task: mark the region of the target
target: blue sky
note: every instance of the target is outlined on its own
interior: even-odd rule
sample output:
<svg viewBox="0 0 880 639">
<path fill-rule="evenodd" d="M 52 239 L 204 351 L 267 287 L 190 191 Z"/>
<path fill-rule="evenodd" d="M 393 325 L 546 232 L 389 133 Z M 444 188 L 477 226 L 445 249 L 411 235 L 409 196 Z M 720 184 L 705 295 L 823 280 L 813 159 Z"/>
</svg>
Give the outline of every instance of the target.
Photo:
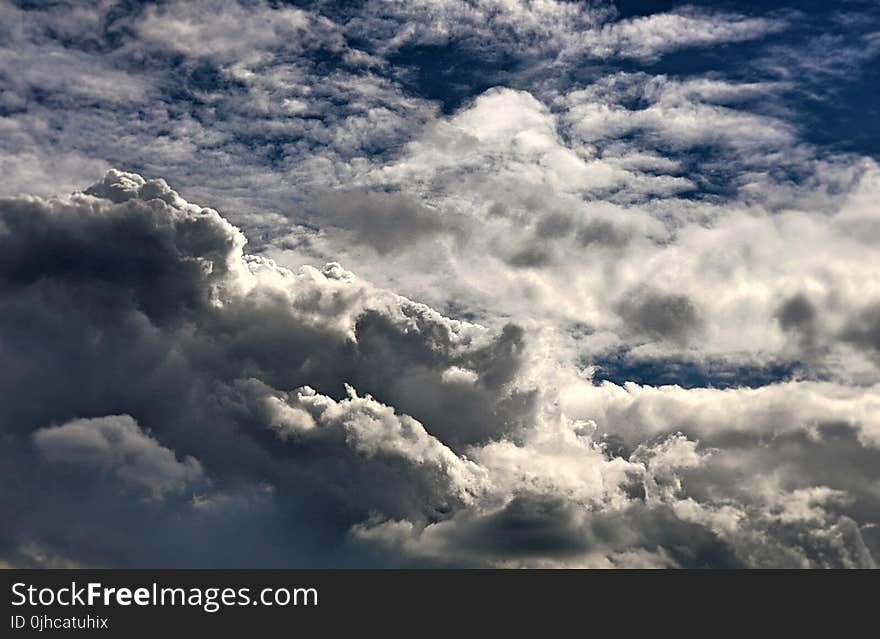
<svg viewBox="0 0 880 639">
<path fill-rule="evenodd" d="M 596 2 L 471 0 L 327 2 L 204 0 L 188 2 L 13 2 L 0 0 L 0 285 L 0 351 L 17 363 L 0 376 L 0 392 L 32 389 L 0 411 L 9 446 L 0 471 L 20 486 L 5 506 L 19 512 L 28 501 L 85 503 L 71 534 L 56 532 L 52 518 L 33 516 L 0 531 L 0 560 L 11 565 L 122 565 L 873 566 L 879 543 L 880 281 L 877 269 L 880 130 L 877 101 L 880 11 L 878 2 Z M 134 532 L 153 520 L 166 544 L 150 545 Z M 229 551 L 237 534 L 255 549 Z M 126 511 L 116 522 L 107 519 L 108 504 Z M 217 540 L 189 552 L 209 529 Z"/>
</svg>

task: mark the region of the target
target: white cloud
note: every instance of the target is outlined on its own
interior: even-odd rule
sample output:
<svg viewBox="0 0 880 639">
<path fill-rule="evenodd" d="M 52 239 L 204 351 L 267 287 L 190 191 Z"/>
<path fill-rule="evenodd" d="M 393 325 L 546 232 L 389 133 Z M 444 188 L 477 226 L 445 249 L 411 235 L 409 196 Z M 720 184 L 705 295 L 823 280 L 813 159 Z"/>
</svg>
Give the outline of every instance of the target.
<svg viewBox="0 0 880 639">
<path fill-rule="evenodd" d="M 795 136 L 791 126 L 782 120 L 736 108 L 739 101 L 773 93 L 779 87 L 771 84 L 736 84 L 718 81 L 700 80 L 681 82 L 661 76 L 617 74 L 605 78 L 585 89 L 569 93 L 561 100 L 567 108 L 565 120 L 573 135 L 586 144 L 615 139 L 640 131 L 652 142 L 661 148 L 676 149 L 721 145 L 753 154 L 757 149 L 763 152 L 794 144 Z M 645 108 L 627 109 L 620 102 L 635 95 L 649 102 Z"/>
<path fill-rule="evenodd" d="M 676 49 L 756 39 L 787 28 L 786 20 L 778 18 L 754 18 L 733 13 L 704 11 L 695 9 L 684 9 L 673 12 L 655 14 L 607 23 L 596 29 L 572 35 L 567 47 L 569 55 L 584 50 L 590 55 L 599 57 L 652 58 Z"/>
<path fill-rule="evenodd" d="M 260 63 L 280 49 L 301 50 L 310 46 L 321 46 L 344 49 L 344 39 L 330 20 L 320 18 L 309 12 L 295 7 L 273 8 L 260 3 L 255 7 L 246 7 L 231 0 L 205 0 L 200 2 L 175 2 L 159 7 L 148 6 L 134 25 L 140 42 L 195 56 L 204 56 L 245 67 L 249 64 Z"/>
<path fill-rule="evenodd" d="M 772 437 L 792 432 L 809 432 L 820 424 L 846 423 L 856 432 L 864 445 L 877 447 L 880 443 L 880 423 L 877 419 L 877 387 L 861 388 L 822 382 L 788 382 L 751 389 L 719 389 L 701 388 L 685 389 L 678 386 L 651 387 L 628 383 L 621 387 L 607 382 L 597 386 L 574 383 L 560 392 L 563 410 L 574 417 L 588 416 L 596 421 L 601 431 L 618 434 L 635 443 L 659 434 L 682 430 L 703 438 L 726 433 L 744 433 Z"/>
</svg>

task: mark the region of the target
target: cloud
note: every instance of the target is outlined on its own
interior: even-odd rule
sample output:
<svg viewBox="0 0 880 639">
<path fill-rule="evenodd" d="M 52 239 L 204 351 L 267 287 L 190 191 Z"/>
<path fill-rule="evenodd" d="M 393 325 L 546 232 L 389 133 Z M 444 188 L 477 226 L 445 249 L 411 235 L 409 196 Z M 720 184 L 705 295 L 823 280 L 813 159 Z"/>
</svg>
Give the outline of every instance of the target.
<svg viewBox="0 0 880 639">
<path fill-rule="evenodd" d="M 147 7 L 135 25 L 136 34 L 141 42 L 188 55 L 208 57 L 236 63 L 243 66 L 260 61 L 282 48 L 301 49 L 320 46 L 338 49 L 344 48 L 344 40 L 331 21 L 296 7 L 271 8 L 260 4 L 253 8 L 243 6 L 237 2 L 224 0 L 212 0 L 195 4 L 187 2 L 174 2 L 162 7 Z"/>
<path fill-rule="evenodd" d="M 601 568 L 740 567 L 731 548 L 715 535 L 699 525 L 687 523 L 665 508 L 649 508 L 635 506 L 621 513 L 592 514 L 562 500 L 537 496 L 524 496 L 516 498 L 502 508 L 479 516 L 469 516 L 458 521 L 435 524 L 420 532 L 414 531 L 399 523 L 388 523 L 356 529 L 354 533 L 359 540 L 386 544 L 398 552 L 407 552 L 427 561 L 456 564 L 456 560 L 470 564 L 507 567 L 537 566 L 551 568 Z"/>
<path fill-rule="evenodd" d="M 123 482 L 135 488 L 145 490 L 153 499 L 158 499 L 168 492 L 180 492 L 188 485 L 200 479 L 203 474 L 202 467 L 195 458 L 186 455 L 180 462 L 173 451 L 163 446 L 142 430 L 134 419 L 127 415 L 116 415 L 89 419 L 72 420 L 61 425 L 37 429 L 32 436 L 35 445 L 43 457 L 51 463 L 64 463 L 94 468 L 113 475 Z"/>
<path fill-rule="evenodd" d="M 24 10 L 3 3 L 11 18 L 3 24 L 23 26 L 9 32 L 8 46 L 0 48 L 3 124 L 9 131 L 0 145 L 0 158 L 18 178 L 36 170 L 33 162 L 52 163 L 71 190 L 89 180 L 75 158 L 85 155 L 92 175 L 120 163 L 152 175 L 175 173 L 176 181 L 213 202 L 213 188 L 202 189 L 222 172 L 226 212 L 252 213 L 254 188 L 261 183 L 260 209 L 280 210 L 293 199 L 304 203 L 311 199 L 265 172 L 266 161 L 296 174 L 299 186 L 314 182 L 325 191 L 350 177 L 349 160 L 400 144 L 407 131 L 435 109 L 426 101 L 404 93 L 396 82 L 379 72 L 383 63 L 347 45 L 337 24 L 312 12 L 289 7 L 277 9 L 263 3 L 209 2 L 167 4 L 160 7 L 104 3 L 79 10 L 62 4 Z M 19 181 L 2 188 L 5 194 L 55 192 Z M 325 182 L 329 173 L 338 173 L 339 181 Z M 331 55 L 332 62 L 319 63 L 321 55 Z M 241 206 L 229 205 L 237 197 Z"/>
<path fill-rule="evenodd" d="M 843 331 L 842 338 L 846 341 L 865 349 L 872 350 L 880 354 L 880 305 L 876 305 L 865 309 L 852 318 Z"/>
<path fill-rule="evenodd" d="M 368 285 L 336 264 L 290 272 L 261 257 L 243 255 L 244 236 L 215 212 L 186 202 L 162 180 L 146 180 L 135 174 L 113 171 L 84 192 L 47 201 L 29 196 L 0 202 L 0 241 L 5 256 L 0 264 L 3 316 L 0 347 L 11 364 L 0 378 L 0 387 L 34 389 L 3 405 L 4 422 L 17 424 L 10 437 L 32 437 L 46 460 L 78 462 L 106 471 L 157 496 L 174 494 L 185 478 L 196 478 L 198 463 L 214 484 L 197 502 L 239 507 L 225 496 L 268 481 L 304 496 L 310 492 L 347 505 L 353 523 L 377 507 L 401 517 L 423 512 L 426 502 L 441 513 L 466 496 L 481 474 L 431 433 L 441 433 L 457 448 L 523 426 L 531 410 L 528 392 L 510 384 L 519 364 L 522 331 L 512 326 L 493 337 L 484 327 L 446 318 L 425 306 Z M 316 454 L 306 464 L 288 464 L 281 441 L 272 434 L 307 430 L 311 419 L 326 437 L 290 453 L 295 456 Z M 378 397 L 337 399 L 348 381 Z M 33 522 L 4 534 L 41 537 L 45 523 Z M 29 489 L 45 502 L 63 495 L 35 481 Z M 340 473 L 339 437 L 348 455 L 350 472 Z M 188 450 L 200 461 L 175 461 L 173 450 Z M 379 397 L 406 409 L 425 423 L 379 403 Z M 397 484 L 408 467 L 412 491 L 401 491 Z M 285 393 L 309 383 L 324 391 L 302 390 L 283 401 Z M 455 367 L 471 372 L 466 381 L 446 373 Z M 127 416 L 107 417 L 113 406 L 124 406 Z M 63 349 L 69 367 L 51 366 Z M 456 420 L 450 420 L 446 405 L 458 405 Z M 190 508 L 175 498 L 167 509 Z M 75 393 L 65 381 L 72 376 L 79 380 Z M 400 467 L 377 473 L 395 458 Z M 144 434 L 136 424 L 151 424 L 151 435 Z M 127 553 L 124 561 L 145 561 Z M 134 511 L 132 521 L 147 515 Z"/>
<path fill-rule="evenodd" d="M 621 301 L 620 313 L 627 325 L 634 330 L 659 338 L 686 342 L 699 330 L 701 323 L 697 309 L 687 296 L 674 294 L 666 295 L 648 291 L 641 293 L 637 292 L 626 294 Z"/>
<path fill-rule="evenodd" d="M 561 394 L 566 413 L 576 418 L 588 415 L 598 423 L 601 429 L 621 435 L 633 442 L 678 428 L 692 436 L 699 437 L 711 443 L 713 424 L 722 421 L 726 425 L 717 433 L 721 438 L 730 433 L 750 433 L 756 435 L 781 435 L 793 432 L 808 432 L 823 424 L 847 424 L 865 445 L 877 446 L 878 424 L 872 413 L 876 401 L 870 390 L 825 382 L 803 382 L 793 381 L 754 388 L 715 389 L 709 388 L 687 389 L 673 385 L 654 387 L 630 383 L 620 386 L 606 382 L 595 386 L 572 385 Z"/>
<path fill-rule="evenodd" d="M 346 24 L 346 31 L 350 34 L 375 40 L 377 48 L 385 53 L 410 45 L 443 45 L 461 41 L 489 55 L 497 48 L 504 49 L 519 44 L 530 53 L 542 47 L 552 46 L 561 33 L 568 33 L 572 30 L 591 28 L 610 15 L 610 9 L 601 6 L 581 5 L 553 0 L 536 4 L 523 1 L 503 2 L 496 0 L 482 0 L 478 2 L 464 2 L 460 0 L 444 0 L 440 2 L 385 3 L 372 1 L 364 7 L 364 11 L 352 17 Z"/>
<path fill-rule="evenodd" d="M 762 157 L 756 151 L 793 145 L 794 133 L 788 123 L 772 116 L 750 112 L 742 108 L 742 103 L 759 96 L 771 95 L 780 88 L 772 83 L 734 83 L 721 81 L 697 80 L 682 81 L 662 76 L 649 76 L 641 74 L 618 73 L 605 77 L 587 88 L 569 93 L 563 99 L 567 107 L 566 122 L 575 136 L 587 143 L 600 143 L 604 140 L 613 140 L 629 135 L 644 135 L 648 148 L 682 149 L 706 146 L 728 147 L 746 153 L 745 161 Z M 635 99 L 642 102 L 641 108 L 629 108 L 625 105 Z"/>
<path fill-rule="evenodd" d="M 321 196 L 315 205 L 318 223 L 337 225 L 341 228 L 353 231 L 356 239 L 372 247 L 381 254 L 406 250 L 413 247 L 423 237 L 432 237 L 443 228 L 442 214 L 423 205 L 407 194 L 341 190 Z"/>
<path fill-rule="evenodd" d="M 869 119 L 828 117 L 832 106 L 867 114 L 862 89 L 846 78 L 870 79 L 876 17 L 811 7 L 793 12 L 734 12 L 684 7 L 632 17 L 608 3 L 460 1 L 289 6 L 209 0 L 197 2 L 18 5 L 0 1 L 0 166 L 7 177 L 0 189 L 0 390 L 0 509 L 0 563 L 19 566 L 872 566 L 879 547 L 877 316 L 876 203 L 880 187 Z M 852 131 L 830 130 L 828 122 L 857 122 Z"/>
<path fill-rule="evenodd" d="M 377 48 L 384 52 L 408 46 L 447 46 L 455 44 L 476 49 L 485 57 L 502 53 L 528 59 L 546 52 L 566 57 L 581 56 L 650 59 L 678 49 L 750 40 L 783 30 L 789 25 L 783 16 L 753 17 L 731 12 L 709 11 L 686 7 L 674 11 L 633 18 L 616 19 L 617 10 L 612 5 L 589 5 L 555 1 L 538 3 L 516 2 L 445 0 L 441 2 L 388 3 L 369 3 L 365 11 L 346 23 L 346 31 L 355 35 L 375 39 Z"/>
<path fill-rule="evenodd" d="M 627 469 L 622 496 L 601 507 L 585 507 L 578 494 L 562 490 L 566 484 L 542 484 L 535 482 L 511 493 L 515 496 L 499 505 L 484 501 L 482 508 L 464 509 L 450 519 L 424 526 L 408 520 L 377 519 L 358 524 L 352 530 L 352 539 L 368 548 L 379 547 L 396 554 L 398 561 L 444 565 L 579 567 L 806 567 L 829 566 L 872 567 L 876 565 L 856 522 L 839 511 L 854 502 L 850 493 L 818 485 L 788 491 L 765 469 L 759 470 L 735 497 L 727 491 L 737 484 L 721 470 L 735 462 L 713 461 L 718 453 L 680 434 L 641 446 L 626 462 L 618 460 L 618 466 Z M 547 468 L 540 456 L 529 455 L 527 469 Z M 595 460 L 587 466 L 595 470 L 603 464 Z M 497 476 L 497 466 L 489 476 Z"/>
<path fill-rule="evenodd" d="M 387 564 L 393 552 L 400 564 L 661 566 L 742 565 L 868 565 L 872 560 L 858 524 L 878 499 L 867 487 L 878 438 L 870 392 L 833 384 L 796 382 L 747 391 L 597 385 L 546 353 L 553 344 L 511 323 L 497 331 L 446 317 L 430 308 L 364 282 L 338 264 L 292 271 L 244 251 L 245 237 L 215 211 L 188 202 L 162 181 L 114 170 L 86 191 L 47 200 L 28 196 L 0 201 L 1 348 L 7 361 L 0 384 L 14 400 L 1 407 L 9 441 L 4 466 L 26 484 L 5 497 L 7 510 L 21 509 L 20 498 L 60 509 L 59 499 L 81 503 L 79 520 L 104 532 L 79 541 L 79 528 L 60 533 L 49 518 L 34 515 L 2 531 L 3 554 L 18 564 L 34 564 L 24 539 L 78 563 L 215 565 L 233 535 L 270 536 L 266 545 L 239 558 L 245 563 L 301 562 Z M 101 471 L 152 497 L 149 504 L 126 503 L 124 519 L 114 522 L 102 515 L 102 502 L 118 503 L 122 496 L 76 469 Z M 149 516 L 181 543 L 147 555 L 118 540 Z M 642 311 L 639 330 L 677 337 L 683 315 L 674 296 Z M 817 476 L 808 460 L 830 445 L 860 469 L 863 485 L 839 475 Z M 797 441 L 777 450 L 789 465 L 772 469 L 756 442 L 769 436 Z M 218 540 L 185 561 L 180 553 L 208 526 Z M 729 469 L 752 465 L 756 487 L 738 491 Z M 755 555 L 757 538 L 779 547 L 775 554 Z M 36 454 L 50 465 L 36 478 L 30 456 Z M 307 527 L 288 523 L 310 511 Z M 78 379 L 76 393 L 65 380 Z"/>
</svg>

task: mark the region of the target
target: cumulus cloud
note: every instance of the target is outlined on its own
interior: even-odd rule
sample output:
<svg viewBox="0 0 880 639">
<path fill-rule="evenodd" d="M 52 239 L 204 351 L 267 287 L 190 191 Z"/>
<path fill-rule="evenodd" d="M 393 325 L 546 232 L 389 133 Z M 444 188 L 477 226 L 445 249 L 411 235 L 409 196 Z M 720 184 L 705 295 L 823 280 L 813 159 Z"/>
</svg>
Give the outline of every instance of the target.
<svg viewBox="0 0 880 639">
<path fill-rule="evenodd" d="M 834 132 L 828 108 L 866 109 L 858 84 L 869 86 L 877 25 L 869 11 L 842 17 L 817 5 L 796 12 L 720 11 L 681 6 L 642 15 L 606 2 L 380 2 L 300 5 L 208 0 L 153 4 L 0 4 L 0 193 L 0 452 L 1 564 L 26 566 L 669 566 L 871 567 L 880 548 L 878 276 L 875 266 L 879 177 L 870 125 Z"/>
<path fill-rule="evenodd" d="M 89 419 L 71 420 L 65 424 L 37 429 L 32 436 L 35 446 L 47 461 L 95 468 L 115 476 L 124 483 L 147 491 L 152 498 L 161 498 L 165 492 L 179 492 L 203 475 L 200 463 L 190 455 L 178 460 L 174 452 L 163 446 L 142 430 L 134 419 L 126 414 Z"/>
<path fill-rule="evenodd" d="M 66 423 L 34 435 L 39 450 L 52 460 L 77 459 L 135 483 L 157 482 L 149 486 L 157 495 L 171 490 L 175 478 L 158 471 L 175 449 L 193 450 L 207 473 L 232 463 L 238 483 L 262 483 L 267 475 L 304 474 L 310 482 L 337 486 L 335 496 L 365 517 L 374 505 L 364 495 L 383 496 L 389 514 L 420 513 L 428 495 L 436 495 L 432 506 L 444 510 L 448 501 L 464 498 L 472 469 L 428 432 L 441 433 L 457 447 L 523 426 L 530 412 L 529 392 L 510 385 L 518 364 L 521 330 L 512 326 L 495 337 L 478 325 L 447 319 L 432 309 L 368 285 L 336 264 L 294 273 L 261 258 L 243 255 L 244 236 L 214 211 L 189 204 L 160 180 L 146 180 L 135 174 L 110 171 L 103 181 L 81 193 L 52 200 L 27 197 L 2 201 L 3 352 L 21 365 L 7 367 L 0 383 L 8 394 L 15 388 L 32 388 L 32 396 L 4 404 L 4 419 L 20 425 L 22 435 L 47 423 Z M 330 439 L 306 442 L 324 452 L 304 465 L 259 462 L 279 446 L 264 440 L 272 430 L 284 435 L 308 430 L 311 418 Z M 351 464 L 364 481 L 375 479 L 373 492 L 337 473 L 320 460 L 335 459 L 333 442 L 342 431 L 354 454 Z M 332 409 L 348 381 L 418 416 L 425 426 L 372 400 L 353 397 Z M 377 458 L 398 457 L 404 466 L 382 478 L 355 460 Z M 389 489 L 408 466 L 415 467 L 411 495 Z M 333 396 L 304 391 L 284 405 L 284 391 L 309 384 Z M 106 415 L 111 405 L 122 405 L 131 417 L 87 419 L 89 415 Z M 63 370 L 48 365 L 63 343 L 70 366 Z M 149 424 L 161 446 L 138 430 L 134 420 Z M 462 407 L 454 422 L 444 413 L 447 401 Z M 446 373 L 452 368 L 471 371 L 466 382 Z M 143 454 L 132 468 L 120 461 L 141 449 Z M 76 393 L 63 381 L 72 375 L 78 379 Z M 449 487 L 442 488 L 441 476 L 449 476 Z"/>
<path fill-rule="evenodd" d="M 839 456 L 870 456 L 878 441 L 870 392 L 803 382 L 746 391 L 598 385 L 546 359 L 540 341 L 530 348 L 523 328 L 511 324 L 497 331 L 445 317 L 431 308 L 370 285 L 335 263 L 291 272 L 265 258 L 244 254 L 245 237 L 215 211 L 189 203 L 162 181 L 111 170 L 102 181 L 79 193 L 47 200 L 25 196 L 0 203 L 3 308 L 0 346 L 11 363 L 0 379 L 5 394 L 20 398 L 2 406 L 12 443 L 25 436 L 50 466 L 45 477 L 6 497 L 55 501 L 70 492 L 98 490 L 93 499 L 122 499 L 83 476 L 59 490 L 54 479 L 79 467 L 101 471 L 152 497 L 153 505 L 128 504 L 126 526 L 163 509 L 158 521 L 175 521 L 183 540 L 227 516 L 203 560 L 210 563 L 247 516 L 280 533 L 299 509 L 312 509 L 311 526 L 297 529 L 304 540 L 285 554 L 294 563 L 316 534 L 336 541 L 324 549 L 323 562 L 389 562 L 389 548 L 402 564 L 693 566 L 708 565 L 781 565 L 786 556 L 799 565 L 868 565 L 872 560 L 857 523 L 878 497 L 833 475 L 814 482 L 808 460 L 826 445 L 837 446 Z M 28 564 L 25 539 L 60 550 L 74 561 L 149 562 L 131 547 L 107 546 L 119 530 L 100 516 L 97 503 L 86 501 L 82 511 L 107 532 L 85 547 L 34 517 L 4 532 L 5 555 Z M 749 447 L 771 434 L 799 442 L 784 449 L 791 470 L 773 473 Z M 650 333 L 655 322 L 674 339 L 689 316 L 666 300 L 633 325 Z M 737 491 L 728 473 L 738 455 L 746 455 L 760 481 L 752 490 Z M 5 453 L 12 468 L 27 463 L 27 446 L 15 445 Z M 779 546 L 777 554 L 753 555 L 757 538 Z M 52 367 L 63 345 L 67 370 Z M 158 561 L 180 561 L 173 546 Z M 72 374 L 79 381 L 74 394 L 64 380 Z M 241 561 L 266 561 L 253 553 Z"/>
</svg>

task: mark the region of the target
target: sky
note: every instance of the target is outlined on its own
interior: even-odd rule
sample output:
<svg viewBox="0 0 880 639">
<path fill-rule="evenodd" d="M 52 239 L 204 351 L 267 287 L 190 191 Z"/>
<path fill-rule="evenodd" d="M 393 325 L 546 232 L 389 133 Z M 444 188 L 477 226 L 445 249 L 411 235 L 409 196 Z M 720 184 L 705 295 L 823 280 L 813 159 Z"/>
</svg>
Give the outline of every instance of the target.
<svg viewBox="0 0 880 639">
<path fill-rule="evenodd" d="M 561 0 L 457 0 L 272 2 L 252 0 L 40 2 L 0 0 L 0 489 L 0 567 L 829 567 L 872 568 L 880 555 L 880 110 L 880 4 L 872 0 L 829 2 L 572 2 Z"/>
</svg>

